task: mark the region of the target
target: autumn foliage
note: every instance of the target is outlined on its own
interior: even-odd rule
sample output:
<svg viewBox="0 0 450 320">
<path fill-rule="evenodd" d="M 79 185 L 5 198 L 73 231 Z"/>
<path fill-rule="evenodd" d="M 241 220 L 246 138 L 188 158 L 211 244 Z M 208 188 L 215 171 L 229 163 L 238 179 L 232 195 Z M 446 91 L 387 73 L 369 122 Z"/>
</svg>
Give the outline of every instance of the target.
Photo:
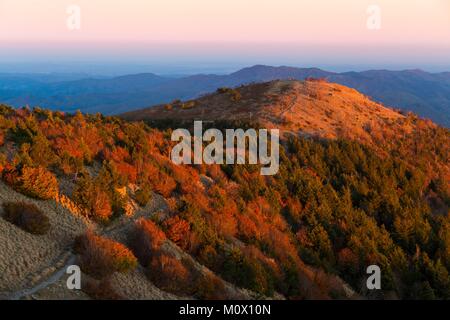
<svg viewBox="0 0 450 320">
<path fill-rule="evenodd" d="M 154 255 L 158 252 L 160 247 L 166 239 L 164 232 L 152 221 L 147 219 L 141 218 L 135 223 L 135 227 L 131 238 L 131 245 L 135 254 L 138 258 L 142 265 L 146 266 L 149 264 L 152 257 Z"/>
<path fill-rule="evenodd" d="M 148 274 L 150 279 L 160 288 L 166 291 L 179 294 L 183 294 L 187 292 L 192 284 L 191 272 L 185 267 L 181 261 L 165 253 L 159 253 L 152 258 L 148 268 Z"/>
<path fill-rule="evenodd" d="M 89 177 L 84 177 L 79 180 L 77 184 L 73 193 L 73 197 L 75 201 L 80 207 L 82 212 L 84 212 L 89 217 L 98 222 L 107 222 L 113 213 L 110 199 L 107 193 L 98 185 L 92 182 Z"/>
<path fill-rule="evenodd" d="M 55 198 L 58 193 L 58 183 L 54 174 L 42 167 L 23 167 L 21 170 L 13 169 L 4 173 L 4 179 L 17 190 L 31 197 L 45 200 Z"/>
<path fill-rule="evenodd" d="M 91 232 L 87 232 L 87 233 L 77 238 L 75 245 L 75 252 L 79 254 L 80 258 L 80 266 L 84 272 L 98 278 L 103 278 L 110 275 L 115 272 L 126 272 L 136 267 L 137 263 L 137 259 L 129 249 L 122 244 L 104 237 L 98 236 Z"/>
<path fill-rule="evenodd" d="M 133 253 L 120 243 L 89 233 L 78 238 L 76 247 L 83 270 L 97 277 L 105 277 L 116 271 L 128 270 L 136 265 L 136 257 L 157 285 L 168 290 L 193 297 L 219 298 L 228 296 L 221 279 L 261 295 L 271 296 L 278 292 L 288 298 L 335 298 L 336 276 L 354 288 L 359 288 L 367 263 L 379 264 L 383 269 L 383 291 L 395 292 L 400 298 L 449 298 L 450 240 L 448 210 L 450 206 L 448 154 L 450 140 L 448 130 L 411 116 L 399 118 L 391 130 L 382 131 L 375 126 L 370 126 L 371 145 L 347 139 L 328 140 L 311 137 L 291 137 L 281 144 L 279 174 L 269 177 L 261 177 L 258 165 L 175 166 L 170 159 L 170 128 L 157 130 L 142 122 L 127 122 L 118 118 L 98 115 L 69 114 L 40 110 L 0 108 L 0 145 L 0 168 L 3 180 L 19 192 L 40 199 L 62 198 L 93 222 L 101 231 L 105 222 L 113 224 L 132 220 L 136 202 L 146 210 L 161 203 L 158 212 L 152 212 L 151 219 L 138 219 L 128 238 Z M 217 277 L 197 273 L 204 267 L 209 268 Z M 108 297 L 94 286 L 91 295 Z M 171 250 L 184 250 L 182 259 Z M 186 262 L 189 256 L 199 265 Z M 230 94 L 229 90 L 222 90 L 224 95 Z M 153 195 L 155 199 L 147 206 Z"/>
<path fill-rule="evenodd" d="M 182 219 L 178 216 L 174 216 L 174 217 L 167 219 L 164 223 L 165 228 L 167 229 L 166 234 L 168 238 L 179 246 L 184 249 L 187 246 L 190 227 L 189 223 L 185 220 Z"/>
<path fill-rule="evenodd" d="M 97 279 L 87 278 L 82 284 L 82 290 L 91 298 L 97 300 L 122 300 L 126 298 L 119 294 L 113 286 L 110 279 L 106 278 L 98 280 Z"/>
</svg>

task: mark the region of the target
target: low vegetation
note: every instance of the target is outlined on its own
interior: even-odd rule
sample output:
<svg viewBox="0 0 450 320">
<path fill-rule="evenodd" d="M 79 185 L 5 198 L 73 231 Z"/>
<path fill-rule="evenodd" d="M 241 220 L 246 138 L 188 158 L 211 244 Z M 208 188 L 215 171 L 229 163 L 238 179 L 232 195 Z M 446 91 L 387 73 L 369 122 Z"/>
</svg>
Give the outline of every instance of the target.
<svg viewBox="0 0 450 320">
<path fill-rule="evenodd" d="M 42 167 L 30 167 L 24 166 L 20 168 L 14 168 L 4 171 L 3 177 L 5 181 L 18 191 L 33 198 L 45 200 L 54 198 L 58 193 L 58 184 L 55 175 Z"/>
<path fill-rule="evenodd" d="M 119 294 L 113 286 L 110 279 L 107 278 L 100 280 L 90 278 L 83 282 L 81 289 L 91 298 L 97 300 L 123 300 L 126 298 Z"/>
<path fill-rule="evenodd" d="M 178 294 L 197 297 L 222 298 L 227 296 L 221 279 L 261 295 L 272 296 L 277 292 L 290 299 L 344 298 L 335 277 L 341 277 L 357 291 L 362 287 L 366 278 L 365 268 L 370 264 L 378 264 L 382 269 L 383 293 L 390 293 L 399 298 L 450 298 L 450 236 L 448 172 L 449 131 L 426 121 L 409 117 L 396 119 L 393 131 L 375 125 L 370 127 L 371 144 L 366 144 L 350 136 L 329 140 L 310 135 L 284 140 L 281 149 L 279 174 L 263 178 L 257 165 L 223 166 L 216 165 L 176 166 L 170 160 L 170 128 L 152 128 L 141 122 L 127 122 L 117 118 L 98 115 L 66 114 L 43 110 L 0 108 L 0 135 L 3 139 L 0 160 L 3 180 L 20 192 L 41 199 L 52 199 L 63 181 L 74 186 L 70 191 L 63 190 L 88 218 L 100 223 L 110 222 L 124 214 L 127 203 L 134 200 L 144 207 L 154 193 L 165 198 L 169 208 L 162 214 L 138 221 L 129 240 L 130 250 L 124 245 L 92 233 L 79 237 L 75 247 L 83 271 L 97 278 L 106 278 L 114 272 L 126 272 L 140 263 L 157 286 Z M 196 261 L 212 270 L 217 277 L 199 274 L 190 262 L 164 249 L 168 238 Z"/>
<path fill-rule="evenodd" d="M 13 224 L 30 233 L 38 235 L 44 235 L 49 231 L 50 227 L 50 223 L 48 217 L 35 205 L 30 203 L 20 202 L 7 202 L 3 204 L 3 218 L 7 221 Z"/>
<path fill-rule="evenodd" d="M 229 96 L 231 100 L 231 101 L 236 102 L 240 101 L 242 97 L 240 92 L 236 89 L 234 89 L 226 87 L 222 87 L 218 89 L 217 88 L 217 93 L 221 94 L 225 94 Z"/>
<path fill-rule="evenodd" d="M 79 236 L 76 240 L 74 249 L 80 258 L 80 266 L 83 271 L 84 272 L 96 278 L 102 279 L 116 272 L 126 272 L 135 268 L 137 264 L 137 259 L 129 249 L 122 244 L 109 239 L 96 235 L 91 232 L 87 232 L 86 234 Z"/>
</svg>

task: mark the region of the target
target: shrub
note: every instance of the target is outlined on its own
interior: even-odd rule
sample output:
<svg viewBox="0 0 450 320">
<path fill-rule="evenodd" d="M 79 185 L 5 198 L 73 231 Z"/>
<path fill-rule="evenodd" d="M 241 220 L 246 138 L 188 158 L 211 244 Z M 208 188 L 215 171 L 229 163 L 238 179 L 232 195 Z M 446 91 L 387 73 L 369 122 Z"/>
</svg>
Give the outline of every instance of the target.
<svg viewBox="0 0 450 320">
<path fill-rule="evenodd" d="M 159 248 L 166 238 L 165 234 L 159 228 L 155 223 L 149 220 L 142 218 L 135 223 L 135 227 L 132 235 L 131 244 L 132 249 L 142 265 L 146 266 L 150 263 L 151 255 L 159 251 Z"/>
<path fill-rule="evenodd" d="M 101 280 L 89 279 L 84 282 L 82 286 L 82 291 L 86 293 L 90 298 L 97 300 L 123 300 L 124 297 L 117 293 L 115 289 L 111 284 L 110 279 L 106 278 Z"/>
<path fill-rule="evenodd" d="M 238 90 L 226 87 L 222 87 L 217 89 L 217 93 L 222 94 L 228 94 L 230 98 L 233 102 L 237 102 L 241 100 L 241 95 L 239 91 Z"/>
<path fill-rule="evenodd" d="M 145 186 L 136 191 L 135 195 L 135 199 L 139 205 L 143 207 L 147 205 L 147 203 L 151 200 L 152 196 L 152 194 L 151 189 L 147 186 Z"/>
<path fill-rule="evenodd" d="M 3 212 L 3 218 L 7 221 L 16 225 L 24 230 L 33 234 L 42 235 L 47 233 L 50 227 L 49 219 L 40 209 L 33 204 L 22 202 L 7 202 L 3 204 L 4 214 Z"/>
<path fill-rule="evenodd" d="M 175 243 L 181 248 L 185 249 L 187 246 L 189 237 L 190 227 L 189 223 L 185 220 L 180 218 L 178 215 L 174 217 L 170 218 L 164 222 L 164 225 L 167 229 L 167 235 L 169 239 Z"/>
<path fill-rule="evenodd" d="M 46 200 L 55 198 L 58 193 L 58 183 L 54 174 L 42 167 L 30 167 L 24 166 L 20 172 L 13 170 L 5 173 L 4 178 L 5 181 L 18 191 L 28 196 L 39 199 Z"/>
<path fill-rule="evenodd" d="M 75 242 L 75 252 L 80 254 L 80 266 L 84 272 L 98 278 L 103 278 L 115 272 L 126 272 L 136 267 L 137 263 L 137 259 L 129 249 L 122 244 L 100 236 L 95 235 L 91 232 L 87 232 L 87 233 L 77 238 Z"/>
<path fill-rule="evenodd" d="M 244 255 L 242 251 L 238 248 L 232 248 L 228 253 L 223 264 L 222 274 L 226 280 L 228 280 L 234 283 L 240 287 L 249 289 L 260 294 L 271 295 L 273 294 L 272 284 L 270 280 L 270 276 L 261 264 L 261 263 L 254 258 Z"/>
<path fill-rule="evenodd" d="M 347 248 L 342 248 L 338 253 L 338 265 L 341 269 L 341 270 L 347 274 L 351 274 L 351 275 L 355 274 L 360 270 L 358 257 L 351 249 Z"/>
<path fill-rule="evenodd" d="M 169 197 L 176 187 L 176 183 L 174 179 L 168 175 L 163 172 L 159 172 L 156 178 L 152 181 L 155 191 L 165 197 Z"/>
<path fill-rule="evenodd" d="M 192 288 L 190 287 L 192 282 L 190 271 L 184 266 L 182 262 L 175 258 L 165 254 L 161 253 L 153 257 L 149 266 L 148 275 L 152 282 L 157 286 L 163 290 L 177 294 L 190 294 Z"/>
<path fill-rule="evenodd" d="M 197 292 L 196 290 L 196 295 L 199 299 L 208 300 L 222 300 L 229 299 L 226 290 L 223 280 L 216 276 L 212 274 L 206 274 L 199 277 L 196 282 Z"/>
<path fill-rule="evenodd" d="M 91 209 L 91 213 L 94 219 L 100 222 L 107 222 L 112 215 L 113 212 L 111 206 L 109 198 L 107 194 L 103 191 L 98 188 L 96 188 L 94 193 L 93 196 Z"/>
<path fill-rule="evenodd" d="M 74 202 L 84 210 L 86 210 L 89 217 L 99 222 L 107 222 L 113 213 L 110 199 L 107 193 L 100 186 L 95 184 L 90 178 L 91 177 L 86 176 L 79 179 L 73 193 L 73 198 Z"/>
<path fill-rule="evenodd" d="M 186 110 L 187 109 L 193 109 L 191 108 L 195 107 L 196 103 L 195 101 L 191 101 L 183 103 L 182 102 L 181 108 Z"/>
</svg>

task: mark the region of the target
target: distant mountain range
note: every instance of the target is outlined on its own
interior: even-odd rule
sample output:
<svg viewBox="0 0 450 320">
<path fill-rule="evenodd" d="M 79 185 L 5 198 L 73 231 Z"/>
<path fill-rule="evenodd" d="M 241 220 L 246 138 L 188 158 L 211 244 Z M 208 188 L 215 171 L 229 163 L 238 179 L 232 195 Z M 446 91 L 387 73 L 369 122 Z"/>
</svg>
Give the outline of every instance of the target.
<svg viewBox="0 0 450 320">
<path fill-rule="evenodd" d="M 282 79 L 290 79 L 303 80 L 310 77 L 317 78 L 325 78 L 330 82 L 335 82 L 356 89 L 377 101 L 387 105 L 416 113 L 423 117 L 429 118 L 442 125 L 450 128 L 450 72 L 430 73 L 420 70 L 409 70 L 399 71 L 377 70 L 354 72 L 334 73 L 315 68 L 276 67 L 257 65 L 227 75 L 201 74 L 177 78 L 166 77 L 148 73 L 122 76 L 113 78 L 87 77 L 81 74 L 75 75 L 0 74 L 0 102 L 16 106 L 39 106 L 56 110 L 72 111 L 79 110 L 90 113 L 117 114 L 171 101 L 175 99 L 188 100 L 214 91 L 220 87 L 233 87 L 245 84 Z"/>
</svg>

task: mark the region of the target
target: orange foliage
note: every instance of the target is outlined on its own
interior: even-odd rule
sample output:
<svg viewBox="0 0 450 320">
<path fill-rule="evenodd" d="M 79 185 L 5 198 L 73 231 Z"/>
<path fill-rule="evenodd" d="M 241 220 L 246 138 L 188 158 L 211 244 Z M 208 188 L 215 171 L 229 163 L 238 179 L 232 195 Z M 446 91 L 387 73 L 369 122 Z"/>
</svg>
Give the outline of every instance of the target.
<svg viewBox="0 0 450 320">
<path fill-rule="evenodd" d="M 128 163 L 124 162 L 116 162 L 115 165 L 117 171 L 121 176 L 126 177 L 127 181 L 132 184 L 136 183 L 137 179 L 137 171 L 136 167 Z"/>
<path fill-rule="evenodd" d="M 224 210 L 217 213 L 215 212 L 211 213 L 210 217 L 210 222 L 215 227 L 219 234 L 226 237 L 234 237 L 237 233 L 237 222 L 232 212 Z"/>
<path fill-rule="evenodd" d="M 180 189 L 180 192 L 184 194 L 191 193 L 196 193 L 199 189 L 200 186 L 198 173 L 193 168 L 189 167 L 184 167 L 180 166 L 170 165 L 170 170 L 174 179 L 177 183 Z"/>
<path fill-rule="evenodd" d="M 116 162 L 126 162 L 130 161 L 130 156 L 128 150 L 127 150 L 124 148 L 120 147 L 116 147 L 115 149 L 111 151 L 107 149 L 104 154 L 106 160 L 112 160 Z"/>
<path fill-rule="evenodd" d="M 206 174 L 218 183 L 222 183 L 226 181 L 226 177 L 222 170 L 221 171 L 220 165 L 207 165 L 206 168 Z"/>
<path fill-rule="evenodd" d="M 248 210 L 254 214 L 256 216 L 271 217 L 273 214 L 273 210 L 270 205 L 265 198 L 261 197 L 258 197 L 258 198 L 254 200 L 248 204 Z"/>
<path fill-rule="evenodd" d="M 217 300 L 236 299 L 243 298 L 241 297 L 229 297 L 223 280 L 216 276 L 212 274 L 205 274 L 200 277 L 196 282 L 197 289 L 196 295 L 199 299 L 206 300 Z"/>
<path fill-rule="evenodd" d="M 353 269 L 354 270 L 358 270 L 359 266 L 359 260 L 358 256 L 350 249 L 348 248 L 344 248 L 338 252 L 338 264 L 345 268 Z"/>
<path fill-rule="evenodd" d="M 116 272 L 125 272 L 136 267 L 137 261 L 134 255 L 127 247 L 122 244 L 101 236 L 97 236 L 91 232 L 87 232 L 86 234 L 78 237 L 75 244 L 75 251 L 80 254 L 80 266 L 84 272 L 98 278 L 102 278 Z"/>
<path fill-rule="evenodd" d="M 300 244 L 304 247 L 312 247 L 313 245 L 313 244 L 309 238 L 307 229 L 303 227 L 301 228 L 300 228 L 296 234 L 296 237 Z"/>
<path fill-rule="evenodd" d="M 90 297 L 95 300 L 123 300 L 126 298 L 116 292 L 115 288 L 112 285 L 110 279 L 106 278 L 101 280 L 89 279 L 85 280 L 82 285 L 82 290 Z"/>
<path fill-rule="evenodd" d="M 286 202 L 286 209 L 288 214 L 293 220 L 297 222 L 300 220 L 301 216 L 302 209 L 302 205 L 300 201 L 298 199 L 289 197 Z"/>
<path fill-rule="evenodd" d="M 165 197 L 169 197 L 176 187 L 176 183 L 174 179 L 151 164 L 146 163 L 143 170 L 148 177 L 148 181 L 152 188 L 154 190 Z"/>
<path fill-rule="evenodd" d="M 23 167 L 20 172 L 12 168 L 4 171 L 3 178 L 7 183 L 20 192 L 31 197 L 45 200 L 55 198 L 58 193 L 58 183 L 54 174 L 42 167 Z"/>
<path fill-rule="evenodd" d="M 188 269 L 184 266 L 182 262 L 171 256 L 162 253 L 153 257 L 153 258 L 149 266 L 149 277 L 158 287 L 164 290 L 178 294 L 186 294 L 190 289 L 189 287 L 192 282 L 191 275 Z"/>
<path fill-rule="evenodd" d="M 239 222 L 238 224 L 239 228 L 239 233 L 242 238 L 247 241 L 252 239 L 256 239 L 256 240 L 260 239 L 261 236 L 260 231 L 253 220 L 248 216 L 243 214 L 242 214 L 238 216 Z"/>
<path fill-rule="evenodd" d="M 152 255 L 159 251 L 160 247 L 166 239 L 164 232 L 152 221 L 147 219 L 141 218 L 135 223 L 135 227 L 132 242 L 132 246 L 135 253 L 142 265 L 146 266 L 150 261 Z"/>
<path fill-rule="evenodd" d="M 184 249 L 187 247 L 188 242 L 189 238 L 190 226 L 186 220 L 182 219 L 178 216 L 173 216 L 175 217 L 170 218 L 163 223 L 167 229 L 166 233 L 169 239 L 174 242 L 180 247 Z"/>
<path fill-rule="evenodd" d="M 79 142 L 75 139 L 64 137 L 59 137 L 54 140 L 53 145 L 59 155 L 61 155 L 65 153 L 65 152 L 72 157 L 78 159 L 83 159 L 84 155 L 83 151 L 80 147 L 80 146 Z"/>
<path fill-rule="evenodd" d="M 94 219 L 101 222 L 105 222 L 109 220 L 113 213 L 109 198 L 107 194 L 101 190 L 97 188 L 95 189 L 98 189 L 93 196 L 92 211 L 91 215 L 92 214 Z"/>
</svg>

